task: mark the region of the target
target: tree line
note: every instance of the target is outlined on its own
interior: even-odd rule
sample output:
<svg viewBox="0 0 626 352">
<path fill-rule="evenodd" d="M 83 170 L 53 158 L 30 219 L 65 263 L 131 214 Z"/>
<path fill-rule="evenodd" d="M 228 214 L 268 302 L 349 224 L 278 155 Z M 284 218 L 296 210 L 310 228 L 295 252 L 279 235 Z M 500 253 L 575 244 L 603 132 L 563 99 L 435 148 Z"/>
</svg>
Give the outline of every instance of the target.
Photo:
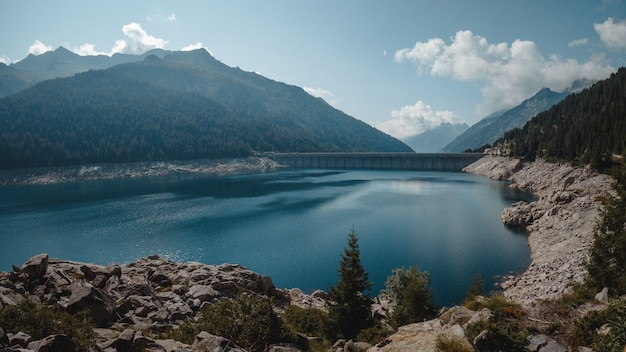
<svg viewBox="0 0 626 352">
<path fill-rule="evenodd" d="M 550 109 L 537 115 L 521 128 L 516 128 L 505 133 L 504 137 L 494 144 L 510 148 L 511 155 L 533 160 L 538 157 L 556 161 L 567 161 L 579 165 L 590 165 L 597 170 L 605 170 L 615 163 L 621 163 L 626 151 L 626 68 L 621 68 L 607 79 L 599 82 L 579 93 L 570 95 Z"/>
</svg>

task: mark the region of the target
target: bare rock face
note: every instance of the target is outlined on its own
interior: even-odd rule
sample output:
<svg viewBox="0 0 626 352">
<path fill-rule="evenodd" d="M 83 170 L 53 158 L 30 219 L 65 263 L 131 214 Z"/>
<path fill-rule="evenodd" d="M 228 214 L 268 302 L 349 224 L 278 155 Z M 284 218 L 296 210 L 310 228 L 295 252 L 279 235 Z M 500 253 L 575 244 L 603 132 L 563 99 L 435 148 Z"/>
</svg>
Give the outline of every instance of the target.
<svg viewBox="0 0 626 352">
<path fill-rule="evenodd" d="M 532 192 L 538 199 L 530 203 L 518 202 L 505 209 L 502 214 L 502 219 L 505 224 L 524 227 L 529 235 L 529 244 L 531 251 L 531 263 L 524 273 L 508 277 L 501 283 L 505 296 L 527 307 L 531 307 L 538 300 L 554 299 L 570 291 L 570 284 L 583 282 L 585 272 L 585 264 L 593 237 L 593 230 L 601 205 L 600 199 L 611 191 L 612 178 L 587 168 L 578 168 L 565 164 L 550 163 L 540 160 L 530 163 L 523 163 L 519 160 L 499 157 L 486 157 L 467 167 L 465 171 L 487 176 L 494 179 L 502 179 L 512 181 L 512 187 Z"/>
</svg>

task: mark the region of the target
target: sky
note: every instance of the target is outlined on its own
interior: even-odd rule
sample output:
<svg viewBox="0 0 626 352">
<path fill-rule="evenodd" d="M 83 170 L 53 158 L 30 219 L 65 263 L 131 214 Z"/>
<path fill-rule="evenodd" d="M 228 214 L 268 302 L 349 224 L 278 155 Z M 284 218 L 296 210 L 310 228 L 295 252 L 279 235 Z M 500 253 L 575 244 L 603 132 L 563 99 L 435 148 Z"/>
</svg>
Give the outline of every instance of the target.
<svg viewBox="0 0 626 352">
<path fill-rule="evenodd" d="M 626 64 L 626 0 L 342 0 L 295 1 L 291 0 L 196 0 L 174 1 L 146 0 L 121 1 L 37 0 L 0 0 L 0 62 L 8 64 L 22 60 L 29 54 L 38 55 L 62 46 L 81 55 L 140 54 L 150 49 L 185 50 L 204 48 L 226 65 L 256 72 L 271 79 L 302 87 L 311 94 L 325 99 L 329 104 L 398 138 L 405 138 L 447 122 L 473 124 L 492 113 L 514 107 L 546 86 L 560 92 L 579 79 L 603 79 Z"/>
</svg>

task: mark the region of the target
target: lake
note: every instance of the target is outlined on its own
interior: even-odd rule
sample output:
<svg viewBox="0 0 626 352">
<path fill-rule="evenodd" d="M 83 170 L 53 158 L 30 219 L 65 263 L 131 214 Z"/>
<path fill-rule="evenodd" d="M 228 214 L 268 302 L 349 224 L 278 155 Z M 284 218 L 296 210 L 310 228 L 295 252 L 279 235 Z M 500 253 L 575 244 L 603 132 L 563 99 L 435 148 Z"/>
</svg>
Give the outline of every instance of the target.
<svg viewBox="0 0 626 352">
<path fill-rule="evenodd" d="M 236 263 L 271 277 L 277 287 L 298 287 L 308 292 L 318 289 L 326 290 L 337 281 L 340 256 L 347 243 L 347 235 L 354 227 L 359 239 L 362 262 L 374 286 L 370 293 L 376 296 L 394 267 L 417 265 L 430 273 L 436 304 L 443 305 L 458 303 L 463 297 L 475 274 L 480 272 L 488 290 L 504 275 L 524 271 L 530 260 L 526 234 L 507 229 L 499 219 L 503 208 L 516 201 L 531 199 L 531 195 L 509 188 L 507 183 L 465 173 L 439 172 L 345 170 L 304 170 L 288 169 L 261 173 L 216 176 L 195 174 L 0 187 L 0 271 L 10 271 L 12 264 L 19 266 L 33 255 L 45 252 L 52 257 L 105 265 L 111 262 L 127 263 L 154 253 L 179 261 L 196 261 L 208 264 Z"/>
</svg>

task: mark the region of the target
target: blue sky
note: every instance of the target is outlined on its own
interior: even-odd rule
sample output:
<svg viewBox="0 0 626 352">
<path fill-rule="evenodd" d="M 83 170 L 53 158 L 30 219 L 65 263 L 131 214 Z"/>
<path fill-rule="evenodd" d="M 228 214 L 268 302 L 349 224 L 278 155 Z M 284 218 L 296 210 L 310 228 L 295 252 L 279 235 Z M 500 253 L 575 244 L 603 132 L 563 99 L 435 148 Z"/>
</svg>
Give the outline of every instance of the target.
<svg viewBox="0 0 626 352">
<path fill-rule="evenodd" d="M 260 73 L 269 78 L 302 87 L 343 111 L 400 138 L 434 127 L 443 122 L 465 122 L 471 125 L 490 113 L 515 106 L 544 87 L 562 91 L 577 79 L 602 79 L 626 64 L 626 4 L 620 0 L 540 0 L 471 0 L 393 1 L 348 0 L 284 1 L 205 0 L 169 1 L 58 1 L 0 0 L 0 61 L 6 63 L 22 60 L 30 53 L 38 54 L 61 46 L 81 54 L 141 53 L 152 48 L 175 50 L 204 47 L 225 64 Z"/>
</svg>

